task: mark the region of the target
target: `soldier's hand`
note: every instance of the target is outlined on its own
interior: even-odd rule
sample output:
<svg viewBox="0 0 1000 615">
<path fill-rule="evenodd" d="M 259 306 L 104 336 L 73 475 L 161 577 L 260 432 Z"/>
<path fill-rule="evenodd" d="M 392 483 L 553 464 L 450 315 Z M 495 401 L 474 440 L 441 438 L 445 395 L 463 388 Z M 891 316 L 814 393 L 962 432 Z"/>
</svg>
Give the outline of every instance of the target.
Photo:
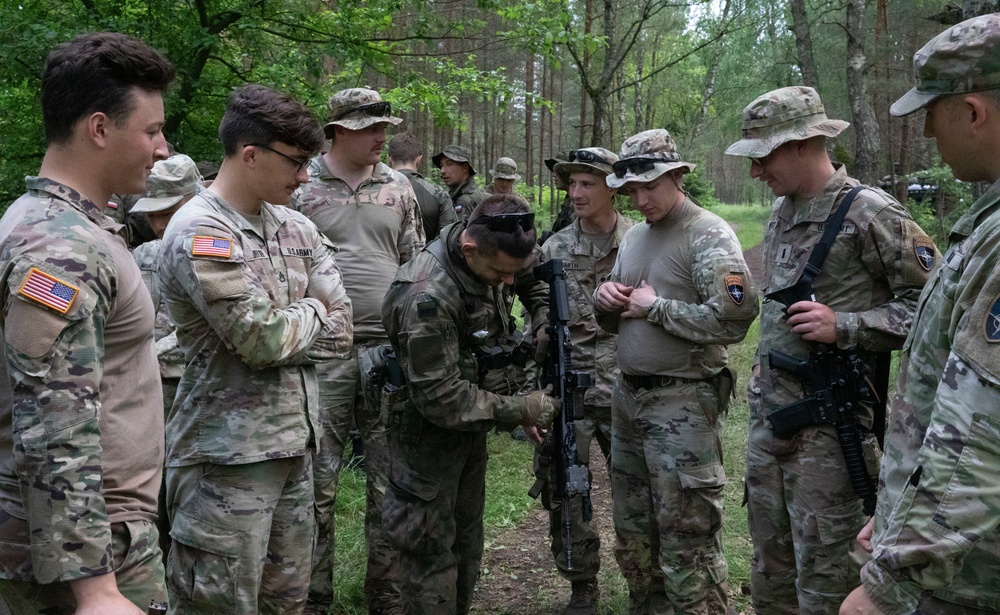
<svg viewBox="0 0 1000 615">
<path fill-rule="evenodd" d="M 561 402 L 544 391 L 537 391 L 525 397 L 526 410 L 522 418 L 522 424 L 528 426 L 547 427 L 551 425 L 556 414 L 559 410 L 561 406 Z M 547 387 L 546 391 L 551 391 L 551 387 Z"/>
<path fill-rule="evenodd" d="M 143 611 L 122 595 L 117 588 L 115 576 L 112 572 L 108 574 L 71 581 L 70 585 L 77 603 L 74 615 L 145 615 Z"/>
<path fill-rule="evenodd" d="M 871 518 L 865 526 L 861 529 L 856 538 L 857 541 L 862 548 L 868 553 L 872 553 L 873 549 L 871 544 L 871 540 L 873 535 L 874 522 L 874 518 Z"/>
<path fill-rule="evenodd" d="M 810 301 L 800 301 L 790 306 L 787 310 L 788 317 L 787 321 L 792 331 L 800 335 L 806 341 L 825 343 L 836 343 L 836 315 L 831 308 L 823 304 Z"/>
<path fill-rule="evenodd" d="M 884 615 L 884 612 L 873 603 L 865 590 L 864 586 L 860 586 L 853 590 L 848 596 L 842 604 L 839 610 L 839 615 Z"/>
<path fill-rule="evenodd" d="M 544 326 L 539 328 L 534 335 L 535 341 L 535 345 L 534 360 L 536 364 L 543 365 L 547 357 L 549 344 L 549 337 L 547 327 Z"/>
<path fill-rule="evenodd" d="M 597 309 L 603 312 L 617 312 L 623 309 L 628 305 L 629 297 L 633 290 L 632 286 L 626 286 L 616 282 L 606 282 L 597 288 L 594 299 Z"/>
<path fill-rule="evenodd" d="M 630 294 L 627 309 L 621 313 L 621 318 L 646 318 L 653 303 L 658 296 L 654 288 L 648 284 L 643 280 L 640 285 L 634 288 Z"/>
</svg>

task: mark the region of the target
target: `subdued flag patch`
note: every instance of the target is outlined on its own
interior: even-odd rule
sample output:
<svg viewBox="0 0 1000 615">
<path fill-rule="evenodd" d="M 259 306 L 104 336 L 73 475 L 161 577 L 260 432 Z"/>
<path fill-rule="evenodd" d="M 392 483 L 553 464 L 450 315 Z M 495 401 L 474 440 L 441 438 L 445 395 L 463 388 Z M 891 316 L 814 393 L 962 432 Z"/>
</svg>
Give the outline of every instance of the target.
<svg viewBox="0 0 1000 615">
<path fill-rule="evenodd" d="M 192 252 L 192 256 L 213 256 L 227 258 L 231 257 L 232 245 L 231 240 L 222 238 L 207 236 L 195 236 L 193 241 Z"/>
<path fill-rule="evenodd" d="M 79 291 L 77 287 L 71 285 L 43 272 L 36 268 L 32 268 L 18 291 L 20 295 L 49 307 L 63 314 L 68 312 Z"/>
<path fill-rule="evenodd" d="M 738 305 L 742 305 L 745 297 L 745 291 L 742 276 L 740 275 L 727 275 L 724 280 L 728 294 L 733 301 Z"/>
<path fill-rule="evenodd" d="M 996 296 L 985 318 L 983 325 L 984 334 L 987 341 L 991 343 L 995 343 L 1000 342 L 1000 295 Z"/>
<path fill-rule="evenodd" d="M 929 271 L 933 268 L 935 261 L 935 247 L 933 243 L 927 239 L 921 238 L 914 239 L 914 250 L 919 264 L 925 271 Z"/>
</svg>

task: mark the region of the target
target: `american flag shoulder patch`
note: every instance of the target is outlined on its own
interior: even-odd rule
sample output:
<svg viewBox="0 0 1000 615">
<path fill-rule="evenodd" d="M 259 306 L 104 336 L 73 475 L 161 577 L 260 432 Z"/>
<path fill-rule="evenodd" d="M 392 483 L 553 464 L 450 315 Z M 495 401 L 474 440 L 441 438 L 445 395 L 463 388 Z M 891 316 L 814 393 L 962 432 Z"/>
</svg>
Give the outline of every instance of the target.
<svg viewBox="0 0 1000 615">
<path fill-rule="evenodd" d="M 192 249 L 192 256 L 212 256 L 226 258 L 231 257 L 232 247 L 232 243 L 230 239 L 208 236 L 195 236 L 193 240 Z"/>
<path fill-rule="evenodd" d="M 68 312 L 79 292 L 78 288 L 41 271 L 33 267 L 17 292 L 22 296 L 51 308 L 63 314 Z"/>
</svg>

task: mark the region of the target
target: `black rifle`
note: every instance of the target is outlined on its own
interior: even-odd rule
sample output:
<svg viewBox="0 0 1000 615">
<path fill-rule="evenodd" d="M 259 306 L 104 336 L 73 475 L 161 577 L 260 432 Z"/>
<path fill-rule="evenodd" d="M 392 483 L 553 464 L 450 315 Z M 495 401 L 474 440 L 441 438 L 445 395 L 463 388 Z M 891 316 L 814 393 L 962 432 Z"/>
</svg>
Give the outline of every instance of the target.
<svg viewBox="0 0 1000 615">
<path fill-rule="evenodd" d="M 867 469 L 862 448 L 861 429 L 856 414 L 863 404 L 878 406 L 879 400 L 870 382 L 871 367 L 854 352 L 838 349 L 835 345 L 815 343 L 810 351 L 809 360 L 802 360 L 776 350 L 769 350 L 768 357 L 770 365 L 795 375 L 811 393 L 806 397 L 768 415 L 775 437 L 788 438 L 804 427 L 829 423 L 835 426 L 842 453 L 855 492 L 862 501 L 865 515 L 874 515 L 876 499 L 876 486 Z M 813 301 L 811 283 L 807 288 L 798 288 L 806 296 L 796 296 L 787 289 L 766 296 L 771 299 L 779 301 L 789 306 L 798 301 Z"/>
<path fill-rule="evenodd" d="M 583 520 L 589 522 L 592 516 L 589 469 L 580 463 L 577 452 L 576 435 L 572 422 L 583 418 L 583 397 L 586 389 L 592 385 L 592 377 L 588 372 L 569 370 L 571 346 L 569 330 L 569 303 L 563 261 L 559 259 L 552 259 L 533 268 L 534 277 L 549 284 L 549 325 L 545 326 L 548 334 L 548 351 L 541 373 L 542 387 L 553 386 L 553 396 L 562 401 L 561 410 L 555 418 L 551 432 L 543 445 L 557 448 L 552 454 L 556 479 L 554 498 L 561 508 L 564 537 L 568 569 L 572 570 L 571 497 L 580 494 Z"/>
</svg>

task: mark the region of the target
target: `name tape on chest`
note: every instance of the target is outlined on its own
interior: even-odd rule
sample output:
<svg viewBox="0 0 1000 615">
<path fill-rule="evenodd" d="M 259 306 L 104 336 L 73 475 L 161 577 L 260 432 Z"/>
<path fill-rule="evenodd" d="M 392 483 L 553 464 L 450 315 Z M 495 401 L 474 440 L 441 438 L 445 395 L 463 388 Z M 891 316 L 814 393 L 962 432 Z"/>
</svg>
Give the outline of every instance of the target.
<svg viewBox="0 0 1000 615">
<path fill-rule="evenodd" d="M 300 247 L 282 246 L 281 250 L 284 255 L 289 256 L 305 258 L 312 258 L 313 254 L 313 248 Z"/>
<path fill-rule="evenodd" d="M 78 288 L 41 271 L 36 268 L 32 268 L 28 276 L 22 284 L 18 292 L 21 296 L 51 308 L 63 314 L 68 312 L 79 292 Z"/>
<path fill-rule="evenodd" d="M 225 258 L 230 258 L 232 251 L 232 243 L 230 239 L 208 236 L 195 236 L 193 240 L 192 249 L 192 256 L 211 256 Z"/>
</svg>

